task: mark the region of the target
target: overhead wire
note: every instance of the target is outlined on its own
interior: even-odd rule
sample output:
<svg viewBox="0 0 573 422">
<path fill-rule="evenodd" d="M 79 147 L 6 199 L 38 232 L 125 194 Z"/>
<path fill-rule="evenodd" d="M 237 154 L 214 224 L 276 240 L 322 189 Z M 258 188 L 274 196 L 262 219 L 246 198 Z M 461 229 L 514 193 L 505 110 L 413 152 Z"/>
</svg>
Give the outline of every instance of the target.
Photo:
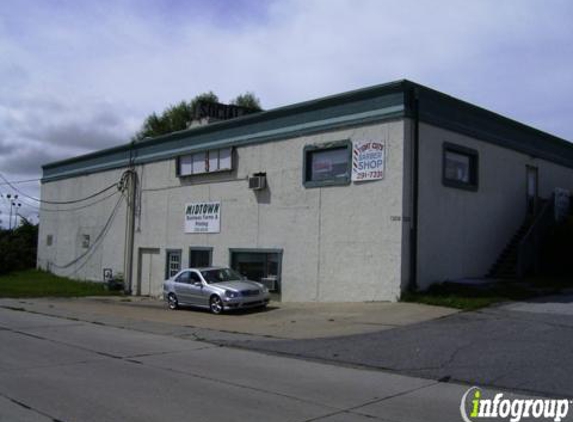
<svg viewBox="0 0 573 422">
<path fill-rule="evenodd" d="M 0 178 L 9 186 L 20 194 L 29 199 L 33 200 L 37 202 L 42 203 L 53 205 L 66 205 L 73 204 L 85 201 L 91 199 L 100 195 L 114 188 L 122 189 L 121 188 L 120 184 L 124 178 L 123 174 L 121 180 L 110 185 L 101 190 L 82 198 L 64 201 L 52 201 L 39 199 L 25 193 L 15 186 L 9 181 L 0 173 Z"/>
<path fill-rule="evenodd" d="M 38 178 L 34 179 L 16 180 L 10 180 L 9 183 L 5 181 L 6 182 L 0 182 L 0 186 L 11 184 L 20 184 L 33 182 L 37 182 L 42 180 L 41 178 Z"/>
<path fill-rule="evenodd" d="M 70 208 L 61 208 L 57 209 L 53 208 L 48 208 L 41 206 L 36 209 L 40 212 L 67 212 L 76 211 L 88 208 L 95 205 L 105 201 L 122 192 L 118 190 L 112 192 L 107 195 L 92 202 L 87 203 L 87 204 L 76 207 Z"/>
<path fill-rule="evenodd" d="M 53 266 L 60 269 L 65 269 L 75 264 L 95 250 L 99 245 L 105 235 L 109 229 L 113 221 L 119 207 L 124 196 L 121 195 L 111 212 L 105 224 L 100 232 L 88 248 L 81 254 L 68 263 L 61 265 L 59 265 L 53 262 L 50 262 L 50 266 Z"/>
</svg>

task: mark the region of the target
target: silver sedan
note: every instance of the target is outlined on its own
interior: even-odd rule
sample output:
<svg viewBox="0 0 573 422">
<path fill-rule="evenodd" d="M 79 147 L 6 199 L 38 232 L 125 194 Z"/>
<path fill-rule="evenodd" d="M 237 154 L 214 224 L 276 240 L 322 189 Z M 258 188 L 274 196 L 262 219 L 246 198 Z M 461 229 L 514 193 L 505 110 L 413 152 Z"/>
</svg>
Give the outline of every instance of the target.
<svg viewBox="0 0 573 422">
<path fill-rule="evenodd" d="M 163 296 L 166 300 L 170 309 L 177 309 L 180 305 L 195 306 L 207 308 L 214 314 L 219 314 L 226 310 L 259 307 L 264 307 L 269 303 L 270 297 L 268 289 L 260 283 L 244 279 L 238 272 L 226 267 L 211 267 L 207 268 L 191 268 L 185 269 L 165 281 L 163 285 Z"/>
</svg>

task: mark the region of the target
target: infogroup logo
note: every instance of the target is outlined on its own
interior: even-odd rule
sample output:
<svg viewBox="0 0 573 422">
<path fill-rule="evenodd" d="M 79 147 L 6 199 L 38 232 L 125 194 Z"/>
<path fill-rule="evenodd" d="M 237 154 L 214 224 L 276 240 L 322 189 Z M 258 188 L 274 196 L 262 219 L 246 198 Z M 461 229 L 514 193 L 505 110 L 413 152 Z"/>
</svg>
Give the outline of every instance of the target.
<svg viewBox="0 0 573 422">
<path fill-rule="evenodd" d="M 464 394 L 461 400 L 460 409 L 461 415 L 464 422 L 474 422 L 484 418 L 493 419 L 508 420 L 511 422 L 520 422 L 523 418 L 530 419 L 548 420 L 556 422 L 562 421 L 568 414 L 570 405 L 573 401 L 566 399 L 516 399 L 504 398 L 504 393 L 497 393 L 491 398 L 485 398 L 484 394 L 480 388 L 474 386 L 467 390 Z"/>
</svg>

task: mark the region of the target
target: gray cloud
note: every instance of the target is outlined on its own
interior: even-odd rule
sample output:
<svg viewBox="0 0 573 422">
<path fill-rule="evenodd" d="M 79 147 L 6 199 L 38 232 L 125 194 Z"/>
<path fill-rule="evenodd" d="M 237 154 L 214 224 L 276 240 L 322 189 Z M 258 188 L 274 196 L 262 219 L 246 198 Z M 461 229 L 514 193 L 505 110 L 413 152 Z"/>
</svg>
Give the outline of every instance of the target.
<svg viewBox="0 0 573 422">
<path fill-rule="evenodd" d="M 3 140 L 1 136 L 0 137 L 0 155 L 3 155 L 11 153 L 15 148 L 16 147 L 12 144 L 10 144 Z"/>
<path fill-rule="evenodd" d="M 43 133 L 36 135 L 47 145 L 54 145 L 60 147 L 70 146 L 83 148 L 87 150 L 102 149 L 128 142 L 124 133 L 118 133 L 105 127 L 89 126 L 85 126 L 78 123 L 74 123 L 65 125 L 47 128 Z"/>
<path fill-rule="evenodd" d="M 124 121 L 121 116 L 119 112 L 115 110 L 103 109 L 105 110 L 98 110 L 95 114 L 92 119 L 92 124 L 99 127 L 103 126 L 109 128 L 120 128 L 124 125 Z"/>
<path fill-rule="evenodd" d="M 3 99 L 0 103 L 0 151 L 3 156 L 0 160 L 0 169 L 5 172 L 30 175 L 34 174 L 39 175 L 42 165 L 49 162 L 127 142 L 132 132 L 124 114 L 105 101 L 85 101 L 77 104 L 77 100 L 66 102 L 54 97 L 39 96 L 35 101 L 26 97 Z"/>
<path fill-rule="evenodd" d="M 41 166 L 50 162 L 65 158 L 66 156 L 65 152 L 57 151 L 52 151 L 39 144 L 35 146 L 27 146 L 13 151 L 12 153 L 0 158 L 0 167 L 4 175 L 10 179 L 14 180 L 23 177 L 37 176 L 41 171 Z"/>
</svg>

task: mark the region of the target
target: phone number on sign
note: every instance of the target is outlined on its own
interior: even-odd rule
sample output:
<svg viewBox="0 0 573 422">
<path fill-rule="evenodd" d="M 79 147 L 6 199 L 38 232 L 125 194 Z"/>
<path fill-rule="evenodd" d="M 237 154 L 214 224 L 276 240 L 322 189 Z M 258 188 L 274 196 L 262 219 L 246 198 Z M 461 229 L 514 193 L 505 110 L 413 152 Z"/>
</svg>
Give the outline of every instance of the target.
<svg viewBox="0 0 573 422">
<path fill-rule="evenodd" d="M 356 174 L 356 180 L 373 179 L 382 178 L 383 176 L 383 172 L 381 171 L 371 171 L 369 172 L 361 172 Z"/>
</svg>

